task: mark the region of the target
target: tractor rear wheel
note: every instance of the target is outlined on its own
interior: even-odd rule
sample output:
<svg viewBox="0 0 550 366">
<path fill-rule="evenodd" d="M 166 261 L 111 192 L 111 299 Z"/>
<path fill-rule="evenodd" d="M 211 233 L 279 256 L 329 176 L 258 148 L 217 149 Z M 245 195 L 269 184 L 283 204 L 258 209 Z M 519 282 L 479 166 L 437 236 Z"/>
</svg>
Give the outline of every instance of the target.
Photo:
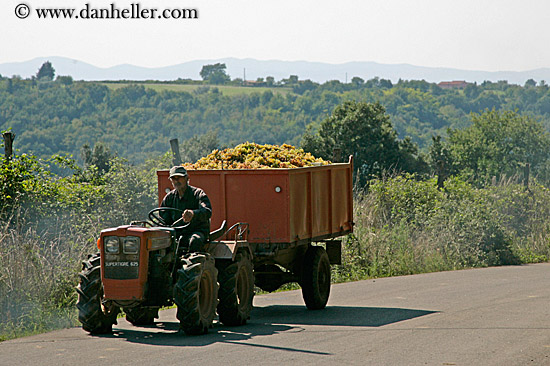
<svg viewBox="0 0 550 366">
<path fill-rule="evenodd" d="M 103 286 L 101 281 L 100 268 L 100 255 L 96 254 L 83 261 L 83 269 L 79 274 L 80 278 L 80 282 L 76 289 L 78 293 L 78 301 L 76 305 L 79 311 L 78 318 L 81 323 L 84 330 L 94 334 L 103 334 L 112 332 L 112 325 L 117 323 L 117 315 L 120 309 L 110 301 L 105 301 L 103 297 Z"/>
<path fill-rule="evenodd" d="M 219 284 L 220 282 L 218 313 L 220 322 L 228 326 L 236 326 L 245 324 L 250 317 L 250 313 L 253 307 L 254 287 L 254 279 L 253 268 L 249 253 L 246 251 L 240 251 L 236 255 L 235 262 L 223 263 L 219 269 Z"/>
<path fill-rule="evenodd" d="M 310 246 L 306 252 L 304 258 L 301 283 L 303 298 L 308 309 L 313 310 L 323 309 L 327 304 L 330 292 L 331 278 L 330 264 L 328 256 L 324 248 L 319 246 Z"/>
<path fill-rule="evenodd" d="M 183 258 L 184 263 L 181 269 L 178 270 L 178 279 L 174 289 L 174 301 L 177 306 L 177 318 L 180 322 L 181 329 L 188 335 L 193 335 L 206 334 L 212 325 L 216 312 L 218 287 L 217 280 L 217 270 L 215 266 L 214 258 L 208 254 L 198 253 L 194 253 Z"/>
<path fill-rule="evenodd" d="M 135 326 L 153 325 L 155 318 L 158 318 L 158 308 L 141 307 L 139 306 L 132 308 L 125 308 L 124 311 L 126 314 L 126 320 Z"/>
</svg>

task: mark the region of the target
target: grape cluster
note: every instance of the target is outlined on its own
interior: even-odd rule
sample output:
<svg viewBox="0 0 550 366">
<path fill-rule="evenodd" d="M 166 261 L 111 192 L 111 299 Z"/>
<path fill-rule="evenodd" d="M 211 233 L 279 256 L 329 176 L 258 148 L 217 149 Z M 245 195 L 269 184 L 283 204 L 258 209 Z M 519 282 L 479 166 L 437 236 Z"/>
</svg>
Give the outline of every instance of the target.
<svg viewBox="0 0 550 366">
<path fill-rule="evenodd" d="M 258 169 L 281 168 L 292 168 L 319 165 L 326 165 L 331 163 L 320 158 L 316 158 L 303 150 L 287 144 L 280 145 L 261 145 L 254 143 L 246 142 L 235 147 L 222 150 L 215 150 L 207 156 L 200 159 L 195 164 L 185 164 L 186 169 L 194 170 L 217 169 Z"/>
</svg>

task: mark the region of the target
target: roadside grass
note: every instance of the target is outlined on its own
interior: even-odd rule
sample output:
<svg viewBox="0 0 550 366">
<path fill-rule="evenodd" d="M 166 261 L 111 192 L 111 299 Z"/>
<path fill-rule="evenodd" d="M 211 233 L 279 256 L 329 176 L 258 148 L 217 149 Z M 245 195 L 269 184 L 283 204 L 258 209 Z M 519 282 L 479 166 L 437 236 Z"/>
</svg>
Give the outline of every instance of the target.
<svg viewBox="0 0 550 366">
<path fill-rule="evenodd" d="M 75 306 L 77 298 L 75 287 L 77 282 L 81 259 L 93 248 L 93 238 L 89 238 L 85 233 L 77 233 L 77 223 L 70 229 L 71 225 L 44 221 L 33 227 L 25 229 L 6 226 L 0 229 L 0 341 L 78 325 L 77 312 Z M 47 227 L 47 230 L 38 231 L 38 227 Z"/>
</svg>

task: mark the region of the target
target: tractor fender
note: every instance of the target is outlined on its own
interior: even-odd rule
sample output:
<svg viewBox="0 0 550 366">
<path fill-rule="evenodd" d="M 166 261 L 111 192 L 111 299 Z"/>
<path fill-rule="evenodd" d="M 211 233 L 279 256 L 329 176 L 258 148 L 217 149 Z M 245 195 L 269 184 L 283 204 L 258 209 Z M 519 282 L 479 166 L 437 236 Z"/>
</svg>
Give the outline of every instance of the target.
<svg viewBox="0 0 550 366">
<path fill-rule="evenodd" d="M 239 249 L 244 248 L 249 254 L 251 259 L 253 258 L 253 254 L 249 244 L 247 241 L 237 240 L 238 241 L 232 240 L 234 241 L 217 241 L 208 243 L 207 252 L 210 254 L 216 259 L 225 259 L 234 260 Z"/>
</svg>

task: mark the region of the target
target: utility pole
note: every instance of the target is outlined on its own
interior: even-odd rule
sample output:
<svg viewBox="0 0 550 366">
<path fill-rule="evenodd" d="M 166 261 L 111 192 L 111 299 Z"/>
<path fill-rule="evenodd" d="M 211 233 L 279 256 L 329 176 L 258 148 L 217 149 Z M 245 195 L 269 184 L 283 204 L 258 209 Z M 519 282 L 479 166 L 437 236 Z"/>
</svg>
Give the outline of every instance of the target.
<svg viewBox="0 0 550 366">
<path fill-rule="evenodd" d="M 10 131 L 8 131 L 3 133 L 4 142 L 5 154 L 6 160 L 11 160 L 13 152 L 13 147 L 12 149 L 13 143 L 14 138 L 15 140 L 15 134 Z"/>
<path fill-rule="evenodd" d="M 180 154 L 179 147 L 179 143 L 177 138 L 175 138 L 170 140 L 171 150 L 172 148 L 173 162 L 172 160 L 173 165 L 181 165 L 182 161 Z"/>
</svg>

